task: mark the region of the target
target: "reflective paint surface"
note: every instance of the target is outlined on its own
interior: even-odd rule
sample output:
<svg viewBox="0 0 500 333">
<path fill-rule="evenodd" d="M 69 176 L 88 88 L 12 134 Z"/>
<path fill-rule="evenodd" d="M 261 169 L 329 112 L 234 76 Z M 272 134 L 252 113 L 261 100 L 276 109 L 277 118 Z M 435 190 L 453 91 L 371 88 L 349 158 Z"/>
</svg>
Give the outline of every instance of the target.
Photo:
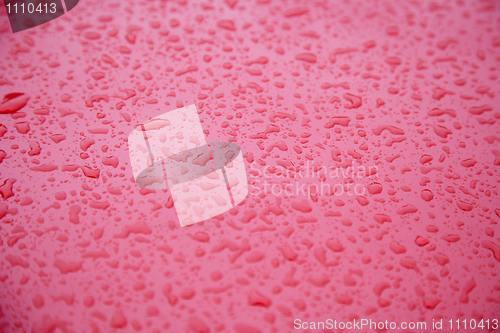
<svg viewBox="0 0 500 333">
<path fill-rule="evenodd" d="M 493 319 L 500 313 L 500 202 L 499 198 L 500 138 L 499 122 L 500 4 L 496 1 L 282 1 L 278 0 L 174 1 L 81 1 L 72 11 L 46 24 L 13 34 L 3 5 L 0 9 L 0 332 L 292 332 L 296 317 L 306 321 L 369 319 L 376 321 L 426 321 L 430 332 L 432 320 Z M 216 142 L 230 142 L 242 148 L 225 170 L 231 191 L 227 191 L 222 170 L 204 175 L 206 183 L 165 183 L 163 171 L 139 187 L 135 179 L 149 162 L 129 156 L 129 135 L 137 130 L 137 141 L 144 140 L 143 130 L 160 133 L 166 122 L 150 120 L 176 109 L 189 109 L 194 103 L 200 123 L 188 128 L 189 136 L 165 138 L 184 142 L 154 152 L 155 161 Z M 208 196 L 223 213 L 205 221 L 181 228 L 178 215 L 198 215 L 184 198 L 191 185 L 218 193 L 217 184 L 226 197 Z M 248 195 L 238 190 L 239 178 L 231 175 L 230 168 L 247 175 Z M 197 162 L 209 164 L 204 151 Z M 147 155 L 147 145 L 136 151 Z"/>
</svg>

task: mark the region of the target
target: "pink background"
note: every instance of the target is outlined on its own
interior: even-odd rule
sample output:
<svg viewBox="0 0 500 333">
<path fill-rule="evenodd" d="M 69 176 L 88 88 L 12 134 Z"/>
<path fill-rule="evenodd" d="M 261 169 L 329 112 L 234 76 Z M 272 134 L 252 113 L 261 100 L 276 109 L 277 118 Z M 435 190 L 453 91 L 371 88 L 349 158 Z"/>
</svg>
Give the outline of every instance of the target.
<svg viewBox="0 0 500 333">
<path fill-rule="evenodd" d="M 25 94 L 0 105 L 0 110 L 18 110 L 11 114 L 0 114 L 0 194 L 0 328 L 5 332 L 291 332 L 296 318 L 306 321 L 369 319 L 380 321 L 427 321 L 428 329 L 433 319 L 500 319 L 500 252 L 499 207 L 500 135 L 499 126 L 500 4 L 495 1 L 293 1 L 262 0 L 188 1 L 81 1 L 71 12 L 45 25 L 12 35 L 3 5 L 0 9 L 0 97 L 16 92 Z M 292 166 L 378 166 L 376 176 L 329 179 L 331 184 L 363 184 L 367 189 L 363 196 L 321 194 L 309 200 L 305 195 L 251 195 L 234 210 L 190 227 L 180 228 L 169 192 L 140 189 L 134 184 L 126 140 L 134 126 L 162 113 L 196 103 L 207 141 L 232 141 L 241 146 L 250 182 L 264 182 L 263 167 Z M 274 177 L 269 182 L 296 184 L 294 179 Z M 311 177 L 298 182 L 320 184 L 320 179 Z"/>
</svg>

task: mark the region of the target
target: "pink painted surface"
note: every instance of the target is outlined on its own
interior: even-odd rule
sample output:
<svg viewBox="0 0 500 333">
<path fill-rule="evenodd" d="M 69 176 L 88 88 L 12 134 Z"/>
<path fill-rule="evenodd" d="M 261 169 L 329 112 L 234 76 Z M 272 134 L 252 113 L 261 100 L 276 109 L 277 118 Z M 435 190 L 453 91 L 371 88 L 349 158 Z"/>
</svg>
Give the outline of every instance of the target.
<svg viewBox="0 0 500 333">
<path fill-rule="evenodd" d="M 429 329 L 433 319 L 500 319 L 500 238 L 499 221 L 500 122 L 498 70 L 500 61 L 500 4 L 495 1 L 348 1 L 290 2 L 274 0 L 230 1 L 81 1 L 71 12 L 45 25 L 12 35 L 3 6 L 0 15 L 0 193 L 0 328 L 6 332 L 292 332 L 295 318 L 307 321 L 370 319 L 377 321 L 426 321 Z M 238 207 L 204 222 L 181 229 L 169 189 L 140 189 L 135 183 L 126 140 L 135 127 L 156 116 L 195 103 L 207 142 L 231 141 L 240 145 L 251 191 Z"/>
</svg>

